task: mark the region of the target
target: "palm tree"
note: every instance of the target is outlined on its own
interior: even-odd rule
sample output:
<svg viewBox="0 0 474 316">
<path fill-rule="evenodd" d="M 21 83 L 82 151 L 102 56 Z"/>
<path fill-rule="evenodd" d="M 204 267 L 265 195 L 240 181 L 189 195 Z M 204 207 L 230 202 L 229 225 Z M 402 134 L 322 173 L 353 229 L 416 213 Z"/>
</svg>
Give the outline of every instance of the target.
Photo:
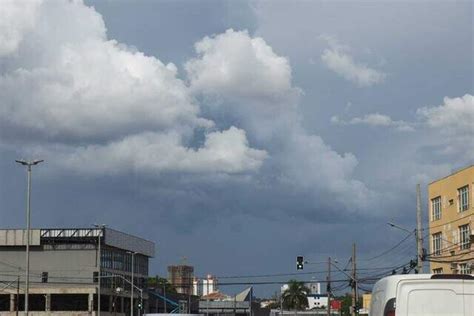
<svg viewBox="0 0 474 316">
<path fill-rule="evenodd" d="M 288 284 L 288 288 L 282 293 L 282 297 L 284 306 L 288 309 L 292 309 L 296 311 L 305 309 L 308 305 L 307 294 L 311 291 L 303 284 L 305 283 L 295 280 L 289 280 Z"/>
</svg>

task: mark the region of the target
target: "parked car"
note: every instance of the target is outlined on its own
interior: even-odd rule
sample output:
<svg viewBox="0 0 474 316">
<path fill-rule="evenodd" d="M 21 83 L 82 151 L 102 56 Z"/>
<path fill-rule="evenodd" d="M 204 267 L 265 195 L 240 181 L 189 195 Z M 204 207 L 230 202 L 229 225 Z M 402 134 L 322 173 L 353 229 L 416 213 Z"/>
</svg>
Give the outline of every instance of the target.
<svg viewBox="0 0 474 316">
<path fill-rule="evenodd" d="M 421 274 L 411 274 L 407 275 L 397 275 L 385 277 L 377 282 L 373 287 L 370 312 L 369 316 L 474 316 L 474 275 Z"/>
</svg>

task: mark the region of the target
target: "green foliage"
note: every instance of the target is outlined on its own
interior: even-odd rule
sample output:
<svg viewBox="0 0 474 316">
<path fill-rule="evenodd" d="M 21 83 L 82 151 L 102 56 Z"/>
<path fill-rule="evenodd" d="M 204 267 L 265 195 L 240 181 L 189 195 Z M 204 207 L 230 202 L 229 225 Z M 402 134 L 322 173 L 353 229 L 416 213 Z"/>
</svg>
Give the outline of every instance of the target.
<svg viewBox="0 0 474 316">
<path fill-rule="evenodd" d="M 311 291 L 303 284 L 305 283 L 295 280 L 289 280 L 288 285 L 288 289 L 285 290 L 282 295 L 284 308 L 294 310 L 302 310 L 307 309 L 308 305 L 307 294 Z"/>
<path fill-rule="evenodd" d="M 166 293 L 173 294 L 177 294 L 176 290 L 172 284 L 168 282 L 169 281 L 165 278 L 160 277 L 157 275 L 158 276 L 148 278 L 148 287 L 162 290 L 165 289 Z"/>
</svg>

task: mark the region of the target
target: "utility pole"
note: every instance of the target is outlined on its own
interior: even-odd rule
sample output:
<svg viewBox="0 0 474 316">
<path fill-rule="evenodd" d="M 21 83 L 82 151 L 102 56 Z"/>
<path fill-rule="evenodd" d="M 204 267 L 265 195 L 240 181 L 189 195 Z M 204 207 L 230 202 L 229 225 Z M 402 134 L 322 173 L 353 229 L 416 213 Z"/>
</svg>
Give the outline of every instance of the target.
<svg viewBox="0 0 474 316">
<path fill-rule="evenodd" d="M 17 291 L 15 304 L 16 306 L 16 316 L 18 316 L 19 310 L 19 297 L 20 293 L 19 295 L 20 281 L 20 277 L 18 274 L 17 281 Z"/>
<path fill-rule="evenodd" d="M 422 225 L 421 200 L 421 195 L 420 184 L 417 184 L 417 227 L 416 231 L 417 245 L 417 253 L 418 257 L 417 260 L 417 269 L 418 273 L 423 273 L 423 264 L 422 260 L 423 256 L 423 246 Z"/>
<path fill-rule="evenodd" d="M 100 316 L 101 314 L 101 277 L 102 279 L 101 272 L 102 272 L 101 267 L 101 240 L 102 234 L 106 225 L 102 224 L 94 224 L 94 227 L 99 229 L 98 232 L 98 247 L 97 245 L 98 251 L 97 260 L 96 264 L 98 269 L 98 278 L 97 283 L 98 281 L 97 306 L 97 315 Z"/>
<path fill-rule="evenodd" d="M 280 316 L 284 315 L 283 314 L 283 293 L 280 288 L 281 293 L 280 294 Z"/>
<path fill-rule="evenodd" d="M 327 316 L 330 316 L 331 314 L 331 306 L 330 302 L 331 292 L 331 257 L 328 257 L 328 265 L 327 284 L 327 293 L 328 297 L 327 310 Z"/>
<path fill-rule="evenodd" d="M 357 290 L 356 271 L 356 245 L 357 244 L 353 243 L 352 252 L 352 288 L 353 292 L 352 303 L 352 314 L 353 316 L 357 315 L 356 311 L 357 297 Z"/>
<path fill-rule="evenodd" d="M 167 309 L 166 294 L 166 282 L 165 280 L 163 288 L 164 300 L 164 311 L 165 315 L 167 313 Z M 158 279 L 158 276 L 157 277 Z"/>
<path fill-rule="evenodd" d="M 131 302 L 130 305 L 131 307 L 130 316 L 134 316 L 134 269 L 135 271 L 134 266 L 135 266 L 134 257 L 136 253 L 137 252 L 130 251 L 126 251 L 128 252 L 126 253 L 131 255 L 131 293 L 130 298 Z"/>
</svg>

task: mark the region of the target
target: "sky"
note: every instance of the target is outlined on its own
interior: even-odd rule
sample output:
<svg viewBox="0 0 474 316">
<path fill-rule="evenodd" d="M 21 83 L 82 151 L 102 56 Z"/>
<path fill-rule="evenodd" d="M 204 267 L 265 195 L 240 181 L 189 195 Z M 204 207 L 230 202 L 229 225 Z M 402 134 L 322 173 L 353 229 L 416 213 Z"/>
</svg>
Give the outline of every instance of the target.
<svg viewBox="0 0 474 316">
<path fill-rule="evenodd" d="M 156 257 L 150 262 L 150 274 L 166 275 L 167 265 L 185 262 L 194 265 L 198 277 L 211 273 L 226 281 L 228 276 L 288 274 L 280 277 L 243 279 L 257 281 L 284 281 L 291 277 L 322 280 L 325 267 L 316 263 L 335 257 L 343 268 L 351 256 L 352 244 L 356 242 L 358 264 L 370 276 L 386 267 L 399 266 L 415 258 L 415 240 L 411 237 L 392 250 L 408 233 L 387 226 L 391 221 L 411 231 L 416 227 L 416 184 L 421 183 L 425 228 L 427 224 L 427 183 L 474 162 L 473 39 L 473 9 L 471 1 L 216 1 L 124 1 L 4 1 L 0 6 L 0 221 L 2 227 L 25 227 L 26 171 L 13 161 L 18 158 L 46 160 L 33 169 L 32 227 L 89 227 L 97 222 L 156 242 Z M 305 267 L 305 274 L 293 276 L 297 254 L 316 264 Z M 256 296 L 267 296 L 277 289 L 277 285 L 256 286 Z M 238 289 L 222 287 L 224 292 Z"/>
</svg>

